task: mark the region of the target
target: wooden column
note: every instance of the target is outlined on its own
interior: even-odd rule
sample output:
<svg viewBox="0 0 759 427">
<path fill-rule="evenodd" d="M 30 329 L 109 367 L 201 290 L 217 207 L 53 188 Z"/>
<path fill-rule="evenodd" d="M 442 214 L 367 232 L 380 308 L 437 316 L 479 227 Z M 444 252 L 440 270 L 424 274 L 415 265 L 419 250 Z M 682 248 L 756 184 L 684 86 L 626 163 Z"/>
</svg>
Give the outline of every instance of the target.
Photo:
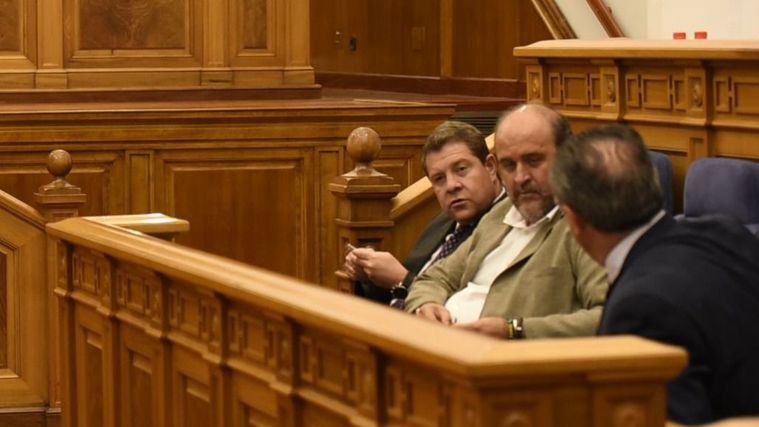
<svg viewBox="0 0 759 427">
<path fill-rule="evenodd" d="M 62 359 L 61 346 L 65 345 L 70 347 L 71 343 L 65 343 L 69 335 L 62 337 L 62 333 L 73 327 L 73 307 L 71 299 L 66 298 L 56 301 L 54 290 L 59 281 L 64 283 L 65 290 L 69 287 L 70 268 L 68 264 L 68 247 L 48 237 L 47 246 L 47 277 L 49 315 L 48 319 L 49 335 L 49 362 L 48 366 L 49 390 L 49 416 L 60 413 L 65 396 L 72 395 L 61 389 L 62 379 L 61 375 L 65 372 L 73 372 L 71 364 Z M 55 178 L 52 182 L 39 188 L 35 195 L 35 202 L 39 211 L 48 222 L 54 222 L 67 218 L 77 216 L 79 208 L 86 202 L 86 196 L 79 187 L 72 185 L 65 180 L 72 167 L 72 161 L 68 152 L 59 149 L 51 152 L 48 157 L 47 169 Z M 71 401 L 67 402 L 71 408 Z M 70 421 L 67 425 L 74 425 Z"/>
<path fill-rule="evenodd" d="M 373 129 L 361 127 L 354 130 L 347 139 L 347 152 L 357 165 L 353 170 L 334 179 L 328 188 L 337 199 L 337 208 L 338 248 L 336 252 L 339 258 L 338 265 L 342 265 L 346 244 L 349 243 L 356 247 L 370 246 L 377 250 L 389 250 L 391 246 L 391 235 L 394 222 L 389 218 L 392 205 L 391 199 L 400 191 L 400 185 L 394 182 L 393 178 L 379 172 L 372 167 L 372 163 L 377 157 L 381 147 L 380 137 Z M 336 271 L 339 291 L 353 293 L 353 284 L 342 271 Z"/>
</svg>

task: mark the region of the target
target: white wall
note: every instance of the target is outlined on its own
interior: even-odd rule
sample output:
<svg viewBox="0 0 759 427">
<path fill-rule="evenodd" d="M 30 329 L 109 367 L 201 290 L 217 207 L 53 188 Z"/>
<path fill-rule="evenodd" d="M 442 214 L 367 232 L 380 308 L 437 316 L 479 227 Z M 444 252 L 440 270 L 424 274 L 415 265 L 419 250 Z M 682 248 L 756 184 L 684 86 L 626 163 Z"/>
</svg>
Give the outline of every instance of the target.
<svg viewBox="0 0 759 427">
<path fill-rule="evenodd" d="M 593 39 L 606 38 L 607 36 L 605 31 L 595 16 L 586 0 L 555 0 L 564 15 L 572 28 L 575 32 L 578 38 L 583 39 Z"/>
<path fill-rule="evenodd" d="M 708 31 L 708 39 L 759 39 L 759 2 L 755 0 L 648 0 L 648 39 L 665 39 L 672 38 L 672 33 L 678 31 L 685 31 L 689 39 L 693 38 L 694 31 Z"/>
<path fill-rule="evenodd" d="M 612 10 L 613 15 L 627 36 L 636 39 L 672 39 L 673 32 L 686 32 L 688 39 L 694 39 L 694 31 L 707 31 L 709 39 L 759 39 L 759 0 L 604 0 Z M 600 26 L 585 0 L 555 0 L 580 38 L 596 38 L 605 37 L 605 32 L 601 29 L 600 34 L 597 30 Z M 595 20 L 595 24 L 588 21 Z"/>
</svg>

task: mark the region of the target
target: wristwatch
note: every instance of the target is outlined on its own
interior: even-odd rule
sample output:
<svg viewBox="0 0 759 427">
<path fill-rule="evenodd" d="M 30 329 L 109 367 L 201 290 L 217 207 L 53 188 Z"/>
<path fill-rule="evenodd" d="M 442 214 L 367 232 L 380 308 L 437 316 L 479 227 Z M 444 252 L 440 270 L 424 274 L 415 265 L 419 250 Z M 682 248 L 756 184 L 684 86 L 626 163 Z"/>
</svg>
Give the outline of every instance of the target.
<svg viewBox="0 0 759 427">
<path fill-rule="evenodd" d="M 507 339 L 523 339 L 524 337 L 523 322 L 523 318 L 513 318 L 507 320 Z"/>
</svg>

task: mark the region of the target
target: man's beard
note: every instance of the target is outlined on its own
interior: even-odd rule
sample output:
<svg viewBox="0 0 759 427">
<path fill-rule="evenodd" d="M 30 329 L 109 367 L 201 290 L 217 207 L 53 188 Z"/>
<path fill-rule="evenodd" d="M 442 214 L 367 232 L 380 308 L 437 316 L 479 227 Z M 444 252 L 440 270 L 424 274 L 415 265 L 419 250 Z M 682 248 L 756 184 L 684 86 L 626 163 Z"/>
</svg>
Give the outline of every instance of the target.
<svg viewBox="0 0 759 427">
<path fill-rule="evenodd" d="M 512 198 L 515 206 L 527 223 L 532 224 L 540 220 L 555 207 L 555 202 L 553 196 L 544 194 L 538 189 L 531 186 L 527 186 L 524 188 L 516 191 Z M 539 196 L 540 200 L 531 199 L 528 203 L 522 204 L 520 200 L 521 196 L 525 194 L 529 194 L 532 196 Z"/>
</svg>

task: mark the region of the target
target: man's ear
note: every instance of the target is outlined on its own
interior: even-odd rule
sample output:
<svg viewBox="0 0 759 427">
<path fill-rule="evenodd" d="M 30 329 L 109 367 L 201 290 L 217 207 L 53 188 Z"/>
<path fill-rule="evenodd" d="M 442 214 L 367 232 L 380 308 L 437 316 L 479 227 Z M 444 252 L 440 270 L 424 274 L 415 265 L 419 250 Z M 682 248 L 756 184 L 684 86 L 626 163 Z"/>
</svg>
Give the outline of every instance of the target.
<svg viewBox="0 0 759 427">
<path fill-rule="evenodd" d="M 495 156 L 491 153 L 486 157 L 485 162 L 484 164 L 488 171 L 492 176 L 496 176 L 497 169 L 496 164 L 497 164 Z"/>
<path fill-rule="evenodd" d="M 583 220 L 569 205 L 563 204 L 559 204 L 560 208 L 564 214 L 572 234 L 576 240 L 584 230 L 587 225 Z"/>
</svg>

